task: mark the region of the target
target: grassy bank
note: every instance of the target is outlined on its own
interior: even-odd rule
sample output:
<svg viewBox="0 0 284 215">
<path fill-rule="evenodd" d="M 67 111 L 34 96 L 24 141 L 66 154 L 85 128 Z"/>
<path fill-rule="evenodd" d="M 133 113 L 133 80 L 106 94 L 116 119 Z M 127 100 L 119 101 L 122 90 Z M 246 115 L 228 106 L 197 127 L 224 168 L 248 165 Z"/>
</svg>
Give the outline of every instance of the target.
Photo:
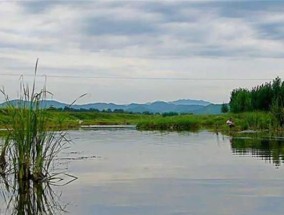
<svg viewBox="0 0 284 215">
<path fill-rule="evenodd" d="M 83 112 L 61 111 L 46 111 L 45 113 L 48 120 L 47 126 L 51 129 L 75 129 L 80 127 L 80 125 L 117 125 L 122 124 L 126 125 L 133 124 L 137 124 L 141 121 L 159 118 L 161 116 L 151 115 L 138 114 L 116 113 L 90 112 Z M 0 128 L 5 128 L 11 124 L 10 118 L 5 109 L 0 109 Z"/>
<path fill-rule="evenodd" d="M 80 127 L 80 125 L 103 125 L 136 124 L 139 130 L 150 130 L 173 131 L 196 131 L 202 129 L 225 132 L 230 131 L 225 122 L 230 118 L 232 118 L 236 126 L 230 130 L 234 131 L 251 130 L 265 130 L 276 131 L 281 130 L 278 125 L 278 124 L 273 115 L 267 112 L 252 112 L 236 114 L 204 115 L 185 115 L 171 116 L 151 115 L 139 114 L 117 113 L 89 112 L 56 111 L 46 111 L 45 113 L 48 120 L 47 126 L 51 129 L 75 129 Z M 3 108 L 0 112 L 0 128 L 4 128 L 10 125 L 9 117 Z"/>
<path fill-rule="evenodd" d="M 179 131 L 193 131 L 201 129 L 208 129 L 208 130 L 224 132 L 230 131 L 255 130 L 265 130 L 276 131 L 280 129 L 277 122 L 274 118 L 270 113 L 262 112 L 248 112 L 250 113 L 232 114 L 208 115 L 186 115 L 167 117 L 158 117 L 151 119 L 144 120 L 138 123 L 137 128 L 141 130 L 156 130 Z M 235 127 L 231 129 L 226 125 L 226 121 L 230 118 L 232 118 L 235 124 Z"/>
</svg>

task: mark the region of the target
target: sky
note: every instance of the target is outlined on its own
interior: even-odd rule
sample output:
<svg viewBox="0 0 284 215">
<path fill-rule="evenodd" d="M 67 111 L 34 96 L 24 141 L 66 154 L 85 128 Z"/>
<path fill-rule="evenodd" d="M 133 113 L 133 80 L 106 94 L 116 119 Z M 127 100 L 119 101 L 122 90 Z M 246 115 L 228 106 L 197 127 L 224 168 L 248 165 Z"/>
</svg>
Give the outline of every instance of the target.
<svg viewBox="0 0 284 215">
<path fill-rule="evenodd" d="M 19 87 L 22 80 L 29 85 L 33 80 L 35 63 L 38 57 L 39 62 L 36 80 L 38 91 L 45 85 L 52 94 L 49 99 L 70 103 L 85 93 L 87 94 L 76 103 L 110 102 L 121 104 L 153 102 L 157 100 L 172 101 L 179 99 L 200 99 L 216 103 L 229 102 L 231 91 L 236 88 L 251 88 L 259 84 L 270 81 L 278 76 L 284 80 L 284 1 L 254 1 L 235 1 L 231 0 L 223 1 L 153 1 L 149 0 L 141 1 L 100 0 L 96 1 L 74 1 L 69 0 L 55 1 L 16 1 L 0 0 L 0 85 L 11 98 L 17 98 L 20 93 Z M 0 101 L 5 100 L 2 95 Z"/>
</svg>

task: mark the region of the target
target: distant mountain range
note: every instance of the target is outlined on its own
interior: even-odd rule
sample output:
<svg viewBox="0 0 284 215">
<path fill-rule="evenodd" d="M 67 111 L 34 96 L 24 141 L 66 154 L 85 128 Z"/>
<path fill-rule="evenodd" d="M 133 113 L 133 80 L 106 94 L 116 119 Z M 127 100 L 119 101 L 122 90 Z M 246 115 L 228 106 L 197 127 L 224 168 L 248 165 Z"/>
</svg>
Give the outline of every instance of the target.
<svg viewBox="0 0 284 215">
<path fill-rule="evenodd" d="M 207 101 L 200 100 L 182 99 L 180 100 L 170 102 L 156 101 L 151 103 L 147 103 L 143 104 L 133 103 L 126 105 L 119 105 L 112 103 L 94 103 L 78 105 L 75 104 L 71 106 L 74 109 L 96 109 L 100 111 L 109 110 L 113 111 L 118 109 L 129 112 L 140 113 L 146 112 L 155 113 L 160 113 L 173 112 L 182 113 L 205 114 L 221 114 L 221 104 L 213 104 Z M 41 103 L 41 107 L 48 108 L 52 107 L 57 108 L 61 108 L 70 107 L 70 105 L 53 100 L 45 100 Z M 13 100 L 9 101 L 16 105 L 20 104 L 18 100 Z M 0 104 L 0 107 L 5 107 L 7 103 L 3 102 L 5 103 Z"/>
</svg>

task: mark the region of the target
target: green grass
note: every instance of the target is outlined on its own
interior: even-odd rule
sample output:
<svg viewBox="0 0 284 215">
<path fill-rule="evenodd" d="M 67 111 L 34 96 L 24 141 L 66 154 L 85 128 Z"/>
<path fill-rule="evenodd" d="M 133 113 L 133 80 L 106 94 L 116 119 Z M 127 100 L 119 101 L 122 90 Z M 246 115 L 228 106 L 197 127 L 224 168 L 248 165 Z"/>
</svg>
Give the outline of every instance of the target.
<svg viewBox="0 0 284 215">
<path fill-rule="evenodd" d="M 126 125 L 133 124 L 137 124 L 141 121 L 159 118 L 161 116 L 155 116 L 157 115 L 152 116 L 140 114 L 115 113 L 86 112 L 56 111 L 50 111 L 46 110 L 45 113 L 48 119 L 47 126 L 50 130 L 59 129 L 64 129 L 62 130 L 71 129 L 75 129 L 80 127 L 80 125 L 117 125 L 121 124 Z M 0 109 L 0 128 L 4 128 L 11 125 L 10 118 L 7 114 L 7 109 Z"/>
<path fill-rule="evenodd" d="M 172 116 L 170 117 L 156 117 L 149 120 L 145 119 L 137 124 L 137 128 L 140 130 L 160 130 L 179 131 L 187 131 L 185 130 L 192 131 L 197 130 L 200 128 L 200 124 L 196 118 L 185 116 Z"/>
<path fill-rule="evenodd" d="M 182 116 L 160 117 L 154 118 L 150 120 L 145 119 L 137 124 L 137 128 L 140 130 L 162 130 L 183 131 L 194 131 L 205 128 L 206 129 L 219 129 L 225 121 L 225 117 L 220 115 L 221 116 L 211 115 L 213 116 L 205 115 L 180 115 Z"/>
<path fill-rule="evenodd" d="M 47 129 L 52 130 L 60 129 L 62 130 L 79 128 L 82 125 L 104 125 L 135 124 L 139 130 L 157 130 L 180 131 L 194 131 L 204 129 L 215 131 L 230 132 L 230 131 L 255 130 L 265 130 L 274 131 L 283 130 L 278 125 L 277 121 L 272 114 L 265 112 L 252 112 L 236 114 L 227 113 L 229 114 L 211 115 L 188 115 L 168 116 L 164 117 L 160 115 L 126 114 L 128 113 L 112 113 L 90 112 L 55 111 L 50 111 L 46 110 L 45 114 L 48 119 L 47 124 Z M 0 128 L 4 128 L 6 125 L 10 126 L 9 118 L 7 114 L 7 110 L 2 109 L 0 112 Z M 232 118 L 235 124 L 235 128 L 229 129 L 225 122 L 230 118 Z"/>
<path fill-rule="evenodd" d="M 194 131 L 203 129 L 226 132 L 248 130 L 262 130 L 277 131 L 282 130 L 273 115 L 268 112 L 251 112 L 236 114 L 229 113 L 217 115 L 185 115 L 171 116 L 151 115 L 137 114 L 119 113 L 87 112 L 58 111 L 50 110 L 46 110 L 45 114 L 48 119 L 46 127 L 47 126 L 49 130 L 59 129 L 63 130 L 79 128 L 82 125 L 104 125 L 135 124 L 139 130 L 157 130 L 180 131 Z M 0 112 L 0 129 L 10 125 L 9 118 L 7 114 L 7 110 L 3 109 Z M 229 129 L 225 122 L 230 118 L 232 118 L 235 124 L 235 128 Z"/>
<path fill-rule="evenodd" d="M 137 128 L 141 130 L 165 130 L 184 131 L 188 131 L 200 129 L 205 129 L 215 131 L 226 132 L 248 130 L 266 130 L 273 131 L 282 130 L 278 126 L 276 119 L 274 118 L 272 114 L 263 112 L 248 112 L 250 113 L 232 114 L 208 115 L 189 115 L 183 116 L 161 117 L 157 117 L 154 119 L 146 119 L 142 121 L 137 124 Z M 232 118 L 235 124 L 235 127 L 231 129 L 225 124 L 228 118 Z"/>
</svg>

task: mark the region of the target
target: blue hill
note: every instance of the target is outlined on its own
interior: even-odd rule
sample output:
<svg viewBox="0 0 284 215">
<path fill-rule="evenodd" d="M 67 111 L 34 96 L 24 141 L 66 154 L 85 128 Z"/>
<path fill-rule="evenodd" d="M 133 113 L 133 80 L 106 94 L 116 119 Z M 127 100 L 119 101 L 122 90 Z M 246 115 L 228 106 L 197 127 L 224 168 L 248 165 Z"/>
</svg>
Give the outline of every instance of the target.
<svg viewBox="0 0 284 215">
<path fill-rule="evenodd" d="M 201 100 L 182 99 L 180 100 L 170 102 L 158 101 L 150 103 L 140 104 L 134 103 L 127 105 L 119 105 L 112 103 L 93 103 L 78 105 L 75 104 L 71 106 L 68 104 L 60 102 L 53 100 L 45 100 L 40 103 L 42 108 L 49 108 L 51 107 L 59 109 L 60 108 L 64 109 L 66 107 L 71 107 L 74 109 L 85 109 L 87 110 L 92 109 L 96 109 L 101 111 L 105 110 L 109 110 L 113 111 L 118 109 L 130 112 L 139 113 L 147 112 L 154 113 L 162 113 L 171 112 L 182 113 L 205 114 L 221 114 L 221 105 L 213 104 L 209 102 Z M 9 103 L 18 106 L 23 106 L 23 102 L 19 100 L 13 100 Z M 5 102 L 1 104 L 0 103 L 0 107 L 4 107 L 8 104 Z"/>
</svg>

